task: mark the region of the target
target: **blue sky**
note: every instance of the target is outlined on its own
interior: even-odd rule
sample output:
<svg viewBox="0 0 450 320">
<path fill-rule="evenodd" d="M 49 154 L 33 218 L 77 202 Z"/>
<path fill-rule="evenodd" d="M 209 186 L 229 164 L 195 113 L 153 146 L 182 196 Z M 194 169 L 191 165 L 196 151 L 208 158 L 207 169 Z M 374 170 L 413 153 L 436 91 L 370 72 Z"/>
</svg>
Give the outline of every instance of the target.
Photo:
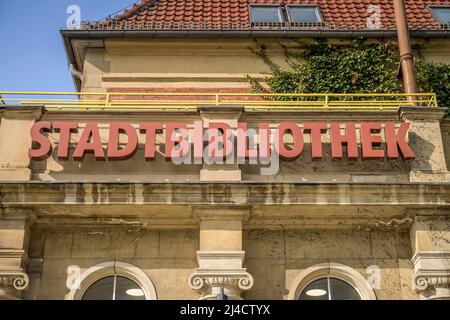
<svg viewBox="0 0 450 320">
<path fill-rule="evenodd" d="M 13 0 L 0 0 L 0 91 L 76 91 L 73 82 L 67 67 L 67 60 L 59 30 L 64 27 L 69 16 L 66 12 L 69 5 L 78 5 L 81 10 L 81 20 L 86 21 L 100 20 L 130 5 L 139 0 L 23 0 L 19 1 Z"/>
</svg>

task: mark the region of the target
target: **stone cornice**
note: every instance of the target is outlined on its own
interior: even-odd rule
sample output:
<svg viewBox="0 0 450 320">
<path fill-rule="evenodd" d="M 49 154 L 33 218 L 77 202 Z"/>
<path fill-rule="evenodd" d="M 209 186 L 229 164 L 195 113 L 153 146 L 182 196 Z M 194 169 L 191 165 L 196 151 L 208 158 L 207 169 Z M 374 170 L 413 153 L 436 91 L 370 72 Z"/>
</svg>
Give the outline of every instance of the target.
<svg viewBox="0 0 450 320">
<path fill-rule="evenodd" d="M 415 120 L 424 121 L 438 121 L 442 120 L 448 110 L 445 108 L 418 107 L 401 107 L 399 110 L 400 119 L 403 121 Z"/>
<path fill-rule="evenodd" d="M 334 184 L 290 183 L 145 183 L 17 183 L 0 183 L 0 203 L 3 209 L 2 214 L 5 219 L 29 217 L 37 228 L 78 228 L 82 229 L 100 225 L 110 228 L 123 227 L 135 230 L 146 228 L 199 228 L 199 214 L 213 219 L 222 218 L 243 219 L 245 228 L 284 228 L 297 229 L 301 228 L 386 229 L 402 229 L 407 230 L 416 215 L 431 216 L 448 216 L 450 212 L 450 184 Z M 228 215 L 210 214 L 212 206 L 226 210 Z"/>
<path fill-rule="evenodd" d="M 167 204 L 198 205 L 202 206 L 210 204 L 237 205 L 293 205 L 297 204 L 306 205 L 428 205 L 440 207 L 450 207 L 450 183 L 369 184 L 357 183 L 295 183 L 291 182 L 277 183 L 253 183 L 246 182 L 230 183 L 226 182 L 210 183 L 193 182 L 187 183 L 165 183 L 161 182 L 149 183 L 80 183 L 12 182 L 10 183 L 0 183 L 1 203 L 4 205 L 51 204 Z"/>
<path fill-rule="evenodd" d="M 40 118 L 44 112 L 44 106 L 36 105 L 38 106 L 33 106 L 29 105 L 31 106 L 9 106 L 0 108 L 0 117 L 2 118 L 21 119 L 31 120 Z"/>
</svg>

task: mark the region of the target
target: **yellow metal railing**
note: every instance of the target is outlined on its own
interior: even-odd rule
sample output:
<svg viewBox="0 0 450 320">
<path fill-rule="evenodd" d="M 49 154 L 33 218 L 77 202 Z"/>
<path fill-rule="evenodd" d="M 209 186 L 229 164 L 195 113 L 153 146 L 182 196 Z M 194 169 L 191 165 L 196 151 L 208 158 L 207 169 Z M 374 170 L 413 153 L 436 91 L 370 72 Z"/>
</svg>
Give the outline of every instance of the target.
<svg viewBox="0 0 450 320">
<path fill-rule="evenodd" d="M 372 111 L 395 110 L 403 106 L 413 106 L 434 107 L 438 106 L 436 95 L 431 93 L 403 94 L 399 93 L 389 94 L 291 94 L 251 93 L 157 93 L 135 92 L 128 93 L 118 92 L 103 93 L 81 92 L 24 92 L 6 91 L 0 93 L 0 103 L 13 106 L 22 106 L 41 105 L 51 110 L 158 110 L 195 110 L 199 107 L 206 106 L 243 106 L 248 110 L 351 110 Z"/>
</svg>

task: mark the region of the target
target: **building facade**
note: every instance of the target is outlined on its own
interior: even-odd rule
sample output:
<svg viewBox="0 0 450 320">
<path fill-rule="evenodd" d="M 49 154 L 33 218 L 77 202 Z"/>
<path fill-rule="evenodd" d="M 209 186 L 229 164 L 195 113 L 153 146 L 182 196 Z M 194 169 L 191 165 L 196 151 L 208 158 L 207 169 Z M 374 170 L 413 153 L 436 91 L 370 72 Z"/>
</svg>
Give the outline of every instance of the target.
<svg viewBox="0 0 450 320">
<path fill-rule="evenodd" d="M 374 1 L 370 8 L 364 1 L 193 1 L 145 0 L 123 13 L 106 21 L 83 24 L 81 30 L 62 30 L 62 36 L 78 93 L 76 99 L 66 99 L 69 94 L 7 104 L 1 108 L 0 139 L 0 299 L 187 299 L 216 299 L 222 288 L 229 299 L 381 299 L 450 299 L 450 124 L 445 109 L 433 102 L 433 95 L 404 96 L 379 103 L 376 98 L 357 102 L 319 94 L 314 101 L 267 99 L 268 94 L 252 95 L 248 75 L 264 84 L 270 68 L 255 52 L 263 45 L 270 59 L 289 71 L 285 50 L 320 37 L 339 44 L 361 35 L 373 42 L 396 37 L 393 7 L 385 1 Z M 407 1 L 406 5 L 415 55 L 427 61 L 450 62 L 449 20 L 450 1 Z M 215 127 L 219 142 L 229 132 L 238 137 L 232 145 L 243 154 L 215 163 L 194 155 L 205 153 L 204 131 Z M 263 137 L 282 128 L 285 140 L 278 146 L 281 159 L 262 163 Z M 191 140 L 192 163 L 180 165 L 171 160 L 169 135 L 176 136 L 172 151 L 182 144 L 183 128 Z M 254 137 L 259 144 L 251 164 L 251 142 Z M 247 134 L 253 128 L 256 135 L 239 138 L 239 129 Z M 212 143 L 212 132 L 205 141 Z"/>
</svg>

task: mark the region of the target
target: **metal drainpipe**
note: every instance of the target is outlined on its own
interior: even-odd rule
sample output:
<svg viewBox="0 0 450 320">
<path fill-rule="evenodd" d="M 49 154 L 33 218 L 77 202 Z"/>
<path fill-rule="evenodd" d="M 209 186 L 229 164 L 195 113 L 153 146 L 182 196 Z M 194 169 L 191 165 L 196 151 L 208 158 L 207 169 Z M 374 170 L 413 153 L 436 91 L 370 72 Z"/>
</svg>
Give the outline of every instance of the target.
<svg viewBox="0 0 450 320">
<path fill-rule="evenodd" d="M 405 92 L 410 94 L 413 93 L 417 93 L 417 85 L 415 73 L 414 58 L 412 52 L 410 37 L 406 13 L 405 5 L 404 0 L 393 0 L 394 2 L 395 17 L 396 21 L 397 31 L 400 53 L 400 60 L 405 88 Z M 408 101 L 414 101 L 415 97 L 412 96 L 408 97 Z"/>
</svg>

